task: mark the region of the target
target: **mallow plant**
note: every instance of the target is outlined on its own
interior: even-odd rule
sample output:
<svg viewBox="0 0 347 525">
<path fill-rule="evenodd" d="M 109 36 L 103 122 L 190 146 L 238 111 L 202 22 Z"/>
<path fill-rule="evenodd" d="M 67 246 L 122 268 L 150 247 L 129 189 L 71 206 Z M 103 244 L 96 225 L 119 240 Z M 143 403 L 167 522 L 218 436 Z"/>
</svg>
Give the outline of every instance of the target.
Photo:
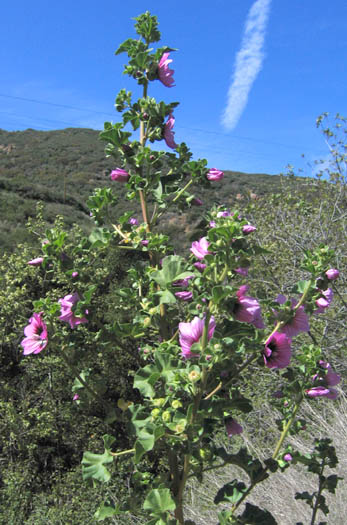
<svg viewBox="0 0 347 525">
<path fill-rule="evenodd" d="M 325 244 L 303 254 L 301 269 L 306 276 L 284 295 L 256 298 L 256 288 L 248 277 L 248 270 L 257 258 L 268 252 L 257 243 L 255 226 L 238 210 L 214 205 L 204 220 L 204 229 L 192 244 L 188 254 L 181 256 L 174 253 L 168 236 L 161 233 L 160 220 L 165 213 L 201 204 L 200 198 L 191 189 L 223 183 L 224 174 L 219 168 L 209 167 L 205 159 L 193 160 L 186 143 L 179 143 L 174 131 L 176 102 L 158 102 L 149 94 L 152 83 L 160 83 L 164 89 L 174 89 L 174 48 L 159 44 L 158 19 L 147 12 L 135 18 L 136 38 L 129 38 L 119 46 L 116 55 L 128 55 L 124 73 L 132 78 L 140 91 L 140 97 L 134 101 L 132 92 L 121 89 L 114 104 L 122 119 L 117 124 L 106 122 L 100 137 L 106 144 L 106 155 L 115 161 L 108 189 L 96 189 L 87 203 L 96 226 L 90 237 L 81 241 L 71 256 L 64 254 L 64 235 L 49 230 L 42 242 L 42 252 L 27 264 L 54 272 L 56 268 L 63 269 L 71 285 L 69 293 L 55 301 L 47 297 L 34 302 L 35 309 L 24 330 L 23 355 L 45 353 L 50 346 L 60 353 L 76 375 L 71 397 L 83 411 L 83 398 L 103 400 L 103 389 L 95 389 L 91 382 L 93 371 L 86 372 L 72 364 L 69 353 L 79 343 L 78 332 L 93 325 L 96 352 L 108 337 L 119 350 L 125 342 L 132 341 L 134 350 L 140 354 L 141 365 L 133 378 L 137 402 L 119 398 L 117 404 L 103 403 L 107 422 L 126 421 L 132 443 L 129 450 L 118 449 L 117 434 L 103 435 L 104 452 L 85 451 L 82 460 L 83 479 L 93 482 L 111 482 L 110 465 L 126 455 L 132 455 L 134 465 L 128 499 L 104 501 L 94 514 L 97 520 L 130 514 L 147 517 L 146 524 L 193 524 L 185 516 L 184 506 L 187 484 L 192 477 L 202 482 L 205 472 L 233 465 L 245 473 L 248 481 L 233 479 L 220 488 L 214 498 L 220 523 L 272 524 L 277 522 L 269 512 L 247 501 L 255 486 L 277 471 L 286 471 L 293 463 L 303 462 L 320 475 L 319 496 L 301 495 L 313 508 L 312 525 L 319 511 L 328 512 L 321 499 L 323 489 L 334 490 L 338 481 L 337 476 L 323 478 L 323 468 L 336 465 L 337 461 L 323 459 L 335 457 L 330 444 L 326 456 L 320 444 L 312 457 L 303 458 L 287 444 L 287 437 L 308 428 L 299 415 L 303 399 L 316 404 L 318 398 L 337 399 L 340 379 L 317 341 L 310 338 L 310 323 L 313 318 L 324 315 L 334 299 L 331 283 L 338 280 L 339 272 L 333 265 L 333 253 Z M 242 439 L 242 414 L 253 414 L 252 396 L 245 390 L 246 375 L 250 372 L 260 380 L 268 375 L 273 409 L 279 413 L 277 440 L 271 456 L 260 461 L 243 446 L 235 453 L 228 452 L 227 440 Z M 142 257 L 128 270 L 128 287 L 119 288 L 117 309 L 113 321 L 99 326 L 93 307 L 94 283 L 83 282 L 84 265 L 92 265 L 98 253 L 116 245 L 120 250 L 139 253 Z M 137 199 L 141 205 L 142 218 L 129 211 L 110 223 L 108 209 L 116 204 L 116 185 L 125 185 L 129 204 Z M 165 143 L 169 151 L 149 147 L 155 143 Z M 215 440 L 217 434 L 224 436 L 225 447 Z M 156 467 L 148 471 L 148 464 L 155 460 Z"/>
</svg>

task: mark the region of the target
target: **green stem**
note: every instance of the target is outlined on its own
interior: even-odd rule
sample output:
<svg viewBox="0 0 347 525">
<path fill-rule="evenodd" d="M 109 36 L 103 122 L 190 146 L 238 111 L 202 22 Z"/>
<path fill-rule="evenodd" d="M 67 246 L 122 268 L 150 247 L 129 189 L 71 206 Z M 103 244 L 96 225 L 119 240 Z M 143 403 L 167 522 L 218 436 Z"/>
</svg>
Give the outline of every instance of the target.
<svg viewBox="0 0 347 525">
<path fill-rule="evenodd" d="M 253 355 L 245 361 L 245 362 L 231 377 L 226 383 L 220 382 L 215 389 L 208 394 L 204 399 L 204 400 L 208 400 L 224 386 L 225 387 L 229 385 L 236 377 L 238 377 L 243 370 L 258 357 L 258 353 L 254 355 Z"/>
<path fill-rule="evenodd" d="M 123 451 L 115 453 L 111 452 L 110 453 L 112 456 L 117 457 L 122 455 L 129 454 L 135 452 L 135 448 L 131 448 L 133 449 L 130 449 Z"/>
<path fill-rule="evenodd" d="M 279 453 L 282 446 L 283 442 L 287 435 L 293 422 L 294 422 L 297 412 L 301 404 L 303 398 L 300 396 L 299 400 L 295 403 L 294 409 L 290 418 L 284 428 L 281 434 L 281 435 L 274 452 L 272 456 L 273 459 L 277 459 L 277 457 Z"/>
<path fill-rule="evenodd" d="M 191 179 L 177 194 L 172 201 L 172 203 L 176 202 L 186 190 L 190 187 L 193 182 L 193 179 Z"/>
</svg>

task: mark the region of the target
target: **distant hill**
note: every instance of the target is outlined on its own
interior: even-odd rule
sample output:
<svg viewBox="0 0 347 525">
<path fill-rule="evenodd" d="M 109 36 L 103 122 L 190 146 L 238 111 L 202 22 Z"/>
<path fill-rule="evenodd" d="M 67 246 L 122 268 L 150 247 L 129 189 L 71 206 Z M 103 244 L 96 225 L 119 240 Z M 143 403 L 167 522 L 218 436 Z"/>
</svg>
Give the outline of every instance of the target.
<svg viewBox="0 0 347 525">
<path fill-rule="evenodd" d="M 112 168 L 116 167 L 114 160 L 106 159 L 104 153 L 104 143 L 99 140 L 99 132 L 91 129 L 68 128 L 63 130 L 49 131 L 38 131 L 31 129 L 23 131 L 11 132 L 0 130 L 0 248 L 7 250 L 12 249 L 16 243 L 29 239 L 25 226 L 28 217 L 35 215 L 36 202 L 40 200 L 45 203 L 45 220 L 51 224 L 57 214 L 63 215 L 67 224 L 77 223 L 88 232 L 93 226 L 85 202 L 95 187 L 113 185 L 122 198 L 124 194 L 124 187 L 110 181 L 109 174 Z M 212 190 L 196 190 L 196 194 L 210 207 L 214 201 L 228 204 L 231 197 L 235 199 L 236 194 L 254 193 L 260 196 L 274 190 L 278 182 L 279 176 L 262 174 L 245 174 L 226 170 L 223 183 L 214 183 Z M 119 203 L 122 212 L 129 208 L 136 213 L 139 209 L 136 203 L 127 201 L 120 197 Z M 192 208 L 192 214 L 201 217 L 204 208 Z"/>
</svg>

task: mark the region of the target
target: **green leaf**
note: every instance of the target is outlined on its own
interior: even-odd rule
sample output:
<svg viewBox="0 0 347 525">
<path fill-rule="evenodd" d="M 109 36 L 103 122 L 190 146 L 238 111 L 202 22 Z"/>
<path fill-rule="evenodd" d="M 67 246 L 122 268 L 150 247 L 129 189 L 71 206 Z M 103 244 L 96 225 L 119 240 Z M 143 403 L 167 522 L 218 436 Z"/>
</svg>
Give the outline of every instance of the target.
<svg viewBox="0 0 347 525">
<path fill-rule="evenodd" d="M 145 453 L 153 449 L 155 443 L 165 432 L 164 426 L 156 426 L 152 423 L 148 423 L 144 428 L 138 430 L 137 434 L 138 438 L 135 444 L 135 450 L 134 463 L 137 464 L 141 459 Z"/>
<path fill-rule="evenodd" d="M 236 478 L 234 480 L 224 485 L 218 492 L 214 500 L 215 505 L 223 502 L 235 504 L 240 500 L 247 489 L 246 485 L 242 482 L 239 482 Z"/>
<path fill-rule="evenodd" d="M 149 511 L 151 515 L 157 516 L 169 511 L 174 511 L 176 507 L 176 504 L 172 497 L 169 489 L 152 489 L 148 494 L 144 502 L 143 506 L 144 510 Z"/>
<path fill-rule="evenodd" d="M 105 451 L 103 454 L 96 454 L 89 452 L 84 452 L 82 460 L 82 473 L 83 479 L 88 479 L 90 478 L 105 482 L 109 481 L 111 476 L 104 464 L 113 463 L 113 457 L 110 452 L 110 448 L 112 444 L 115 440 L 112 436 L 104 435 L 103 437 L 104 441 Z"/>
<path fill-rule="evenodd" d="M 300 294 L 304 293 L 304 292 L 309 284 L 310 284 L 310 281 L 304 280 L 300 280 L 294 287 L 295 294 L 296 293 L 300 293 Z"/>
<path fill-rule="evenodd" d="M 155 365 L 151 364 L 144 367 L 137 372 L 134 379 L 134 388 L 136 388 L 140 391 L 143 396 L 151 398 L 155 396 L 155 391 L 153 387 L 160 376 L 160 372 L 157 369 Z"/>
<path fill-rule="evenodd" d="M 120 509 L 120 504 L 115 505 L 117 506 L 102 503 L 95 513 L 94 516 L 97 520 L 98 521 L 103 521 L 104 519 L 117 515 L 124 513 Z"/>
<path fill-rule="evenodd" d="M 160 304 L 172 304 L 176 303 L 177 300 L 173 293 L 172 293 L 168 290 L 162 290 L 156 293 L 160 298 Z"/>
<path fill-rule="evenodd" d="M 191 271 L 190 272 L 184 271 L 184 266 L 185 262 L 183 258 L 176 255 L 164 257 L 162 264 L 162 269 L 155 271 L 151 273 L 151 278 L 154 280 L 163 288 L 168 287 L 166 286 L 174 281 L 193 275 Z"/>
</svg>

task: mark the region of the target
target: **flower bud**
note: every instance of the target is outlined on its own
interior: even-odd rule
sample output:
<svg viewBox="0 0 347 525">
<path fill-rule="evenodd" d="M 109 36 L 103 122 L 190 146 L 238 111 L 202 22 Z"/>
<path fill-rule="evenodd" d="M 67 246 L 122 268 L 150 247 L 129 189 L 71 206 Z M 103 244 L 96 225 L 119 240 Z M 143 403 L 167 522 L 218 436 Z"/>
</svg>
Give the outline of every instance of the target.
<svg viewBox="0 0 347 525">
<path fill-rule="evenodd" d="M 163 421 L 167 423 L 171 421 L 171 415 L 169 411 L 164 411 L 162 415 L 162 417 Z"/>
<path fill-rule="evenodd" d="M 199 380 L 200 378 L 200 373 L 194 370 L 192 370 L 188 375 L 189 380 L 193 382 L 195 382 Z"/>
<path fill-rule="evenodd" d="M 182 403 L 178 400 L 174 400 L 171 405 L 173 405 L 171 406 L 175 409 L 179 409 L 178 408 L 182 407 Z"/>
<path fill-rule="evenodd" d="M 151 414 L 153 418 L 157 418 L 160 414 L 160 409 L 158 408 L 156 408 L 152 410 L 151 413 Z"/>
<path fill-rule="evenodd" d="M 165 403 L 165 398 L 155 398 L 157 399 L 153 399 L 152 402 L 155 407 L 160 407 L 164 405 Z"/>
</svg>

